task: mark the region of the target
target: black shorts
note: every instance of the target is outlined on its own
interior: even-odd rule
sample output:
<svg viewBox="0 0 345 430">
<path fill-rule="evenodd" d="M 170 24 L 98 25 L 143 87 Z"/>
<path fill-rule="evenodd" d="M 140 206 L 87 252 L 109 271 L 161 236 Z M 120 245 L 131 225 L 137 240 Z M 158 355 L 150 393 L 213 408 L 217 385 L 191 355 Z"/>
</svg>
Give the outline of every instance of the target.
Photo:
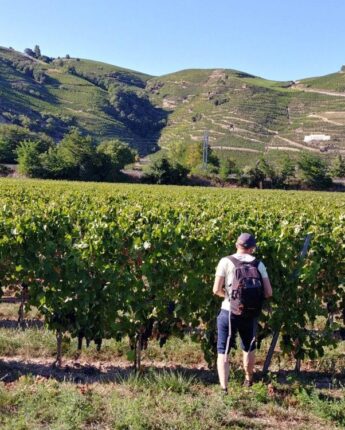
<svg viewBox="0 0 345 430">
<path fill-rule="evenodd" d="M 257 318 L 245 318 L 240 315 L 231 314 L 231 329 L 230 348 L 236 348 L 236 339 L 238 332 L 241 340 L 241 347 L 243 351 L 248 352 L 256 349 L 256 335 L 258 322 Z M 225 353 L 227 341 L 229 333 L 229 311 L 222 309 L 218 315 L 217 320 L 218 339 L 217 337 L 217 352 L 221 354 Z"/>
</svg>

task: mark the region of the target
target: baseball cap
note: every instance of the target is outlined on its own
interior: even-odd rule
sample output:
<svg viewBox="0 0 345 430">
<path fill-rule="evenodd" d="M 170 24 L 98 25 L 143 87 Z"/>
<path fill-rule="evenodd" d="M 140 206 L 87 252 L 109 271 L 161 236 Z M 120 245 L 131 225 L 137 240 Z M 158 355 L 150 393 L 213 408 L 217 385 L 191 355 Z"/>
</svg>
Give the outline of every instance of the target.
<svg viewBox="0 0 345 430">
<path fill-rule="evenodd" d="M 256 241 L 254 236 L 249 233 L 241 233 L 237 240 L 237 244 L 244 247 L 245 248 L 251 248 L 256 247 Z"/>
</svg>

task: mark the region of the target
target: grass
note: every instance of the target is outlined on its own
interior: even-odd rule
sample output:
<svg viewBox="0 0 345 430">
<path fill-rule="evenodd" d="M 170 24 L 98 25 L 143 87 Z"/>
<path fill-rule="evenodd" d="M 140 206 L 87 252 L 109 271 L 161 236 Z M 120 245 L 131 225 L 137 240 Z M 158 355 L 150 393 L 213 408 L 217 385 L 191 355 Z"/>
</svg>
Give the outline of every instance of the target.
<svg viewBox="0 0 345 430">
<path fill-rule="evenodd" d="M 44 328 L 28 328 L 24 330 L 13 328 L 0 328 L 0 356 L 11 358 L 20 356 L 26 359 L 35 358 L 54 359 L 56 352 L 56 338 L 54 333 Z M 160 348 L 158 342 L 151 340 L 147 349 L 142 352 L 142 359 L 145 366 L 169 366 L 174 369 L 182 366 L 188 369 L 194 368 L 203 370 L 207 369 L 199 343 L 194 341 L 191 336 L 187 335 L 182 339 L 171 337 L 164 347 Z M 96 346 L 92 342 L 87 349 L 85 343 L 81 352 L 77 350 L 77 340 L 66 335 L 63 339 L 63 356 L 66 361 L 77 359 L 84 361 L 111 362 L 115 360 L 124 363 L 130 364 L 127 358 L 130 351 L 129 342 L 125 337 L 121 342 L 113 339 L 104 340 L 100 352 L 96 351 Z M 306 359 L 302 365 L 302 372 L 322 373 L 330 377 L 345 373 L 345 344 L 341 342 L 335 348 L 331 347 L 327 348 L 324 356 L 316 360 Z M 295 363 L 290 356 L 282 356 L 277 348 L 273 358 L 271 369 L 275 372 L 284 370 L 293 371 Z M 263 342 L 261 348 L 256 355 L 257 371 L 261 370 L 271 338 L 267 338 Z M 241 368 L 241 352 L 239 348 L 232 352 L 231 361 L 232 372 Z M 241 370 L 239 373 L 233 373 L 233 377 L 244 378 Z"/>
<path fill-rule="evenodd" d="M 310 409 L 312 413 L 322 418 L 332 421 L 337 422 L 341 427 L 345 428 L 345 402 L 344 391 L 343 389 L 339 396 L 334 396 L 331 394 L 319 392 L 312 388 L 301 388 L 296 397 L 300 404 Z"/>
<path fill-rule="evenodd" d="M 217 385 L 208 385 L 177 373 L 158 373 L 150 370 L 145 376 L 137 377 L 132 375 L 118 383 L 83 385 L 30 376 L 22 376 L 17 381 L 9 383 L 0 382 L 0 422 L 2 430 L 37 429 L 62 429 L 66 430 L 83 429 L 131 429 L 135 430 L 148 429 L 198 429 L 203 430 L 228 428 L 235 429 L 285 429 L 289 428 L 302 429 L 341 428 L 344 423 L 344 400 L 334 395 L 320 392 L 309 386 L 306 390 L 295 384 L 269 384 L 257 383 L 250 389 L 244 389 L 237 381 L 233 381 L 229 387 L 229 395 L 223 398 Z M 338 395 L 345 394 L 343 389 Z"/>
<path fill-rule="evenodd" d="M 268 379 L 264 381 L 258 381 L 250 388 L 242 388 L 244 375 L 241 366 L 241 350 L 231 353 L 229 393 L 225 398 L 220 392 L 215 371 L 208 370 L 199 345 L 189 335 L 183 339 L 171 338 L 162 349 L 152 340 L 147 350 L 143 352 L 143 368 L 139 375 L 132 371 L 126 358 L 129 348 L 127 339 L 120 342 L 106 340 L 99 353 L 93 344 L 79 354 L 76 348 L 76 340 L 64 337 L 63 348 L 65 367 L 55 373 L 50 367 L 56 352 L 56 336 L 44 328 L 29 328 L 25 330 L 0 328 L 0 429 L 5 430 L 39 429 L 74 430 L 117 429 L 121 430 L 162 429 L 254 429 L 328 429 L 345 428 L 345 396 L 344 379 L 337 378 L 345 372 L 345 344 L 340 342 L 337 348 L 327 350 L 324 357 L 318 360 L 305 360 L 300 376 L 292 371 L 294 364 L 290 357 L 282 357 L 276 351 Z M 0 304 L 2 322 L 13 321 L 17 313 L 17 305 Z M 269 343 L 268 339 L 257 354 L 257 370 L 261 368 Z M 79 372 L 94 372 L 91 378 L 80 378 Z M 33 308 L 30 312 L 30 318 L 40 318 Z M 116 370 L 107 378 L 105 372 L 109 371 L 113 365 Z M 100 364 L 103 370 L 95 370 Z"/>
<path fill-rule="evenodd" d="M 17 329 L 0 328 L 0 356 L 14 357 L 15 356 L 21 356 L 26 359 L 31 358 L 54 358 L 56 353 L 56 338 L 54 333 L 45 329 L 30 328 L 25 330 Z M 194 343 L 189 336 L 184 341 L 173 338 L 164 348 L 160 348 L 157 342 L 151 341 L 148 350 L 143 352 L 143 359 L 148 363 L 160 362 L 177 363 L 188 366 L 194 366 L 202 364 L 206 366 L 204 361 L 202 352 L 195 342 Z M 97 352 L 96 347 L 92 342 L 88 348 L 84 347 L 80 354 L 77 349 L 77 341 L 66 336 L 63 338 L 63 354 L 66 359 L 78 358 L 85 359 L 111 361 L 115 358 L 127 361 L 127 355 L 130 350 L 128 340 L 118 341 L 111 339 L 103 341 L 101 352 Z"/>
<path fill-rule="evenodd" d="M 2 303 L 0 301 L 0 321 L 4 319 L 16 320 L 18 319 L 19 305 L 20 304 Z M 31 309 L 26 311 L 25 314 L 25 318 L 28 319 L 39 319 L 40 315 L 37 309 L 33 307 Z"/>
<path fill-rule="evenodd" d="M 299 82 L 305 85 L 309 88 L 314 88 L 328 90 L 330 91 L 343 92 L 345 91 L 345 73 L 338 72 L 327 75 L 319 77 L 304 79 Z"/>
</svg>

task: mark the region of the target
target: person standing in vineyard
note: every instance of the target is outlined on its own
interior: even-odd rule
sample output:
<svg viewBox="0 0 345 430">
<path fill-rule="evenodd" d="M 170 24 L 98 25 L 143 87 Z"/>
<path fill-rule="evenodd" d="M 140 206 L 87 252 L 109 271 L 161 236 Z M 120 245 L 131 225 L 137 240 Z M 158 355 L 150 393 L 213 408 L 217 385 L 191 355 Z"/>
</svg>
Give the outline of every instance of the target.
<svg viewBox="0 0 345 430">
<path fill-rule="evenodd" d="M 246 233 L 241 233 L 236 242 L 237 253 L 223 258 L 219 261 L 216 271 L 213 293 L 218 296 L 224 298 L 217 319 L 217 329 L 218 333 L 217 344 L 217 367 L 220 385 L 223 391 L 227 394 L 227 389 L 229 374 L 229 352 L 231 347 L 235 347 L 237 332 L 239 332 L 243 354 L 243 365 L 245 373 L 244 386 L 251 386 L 253 381 L 253 372 L 255 360 L 256 334 L 258 317 L 261 311 L 263 300 L 272 296 L 272 289 L 265 265 L 260 261 L 256 260 L 253 255 L 256 249 L 256 241 L 253 235 Z"/>
</svg>

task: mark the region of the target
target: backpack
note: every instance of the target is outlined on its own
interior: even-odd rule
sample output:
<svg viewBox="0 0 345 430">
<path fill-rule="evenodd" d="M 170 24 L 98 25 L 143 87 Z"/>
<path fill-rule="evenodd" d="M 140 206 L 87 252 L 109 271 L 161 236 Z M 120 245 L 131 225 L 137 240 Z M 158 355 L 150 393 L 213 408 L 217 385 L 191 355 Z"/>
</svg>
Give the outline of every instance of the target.
<svg viewBox="0 0 345 430">
<path fill-rule="evenodd" d="M 232 256 L 229 256 L 230 261 L 234 264 L 235 268 L 234 276 L 231 288 L 228 292 L 229 300 L 239 300 L 239 308 L 243 317 L 251 318 L 255 318 L 259 316 L 261 312 L 264 299 L 264 291 L 262 278 L 258 268 L 260 261 L 255 259 L 250 262 L 241 261 Z"/>
</svg>

